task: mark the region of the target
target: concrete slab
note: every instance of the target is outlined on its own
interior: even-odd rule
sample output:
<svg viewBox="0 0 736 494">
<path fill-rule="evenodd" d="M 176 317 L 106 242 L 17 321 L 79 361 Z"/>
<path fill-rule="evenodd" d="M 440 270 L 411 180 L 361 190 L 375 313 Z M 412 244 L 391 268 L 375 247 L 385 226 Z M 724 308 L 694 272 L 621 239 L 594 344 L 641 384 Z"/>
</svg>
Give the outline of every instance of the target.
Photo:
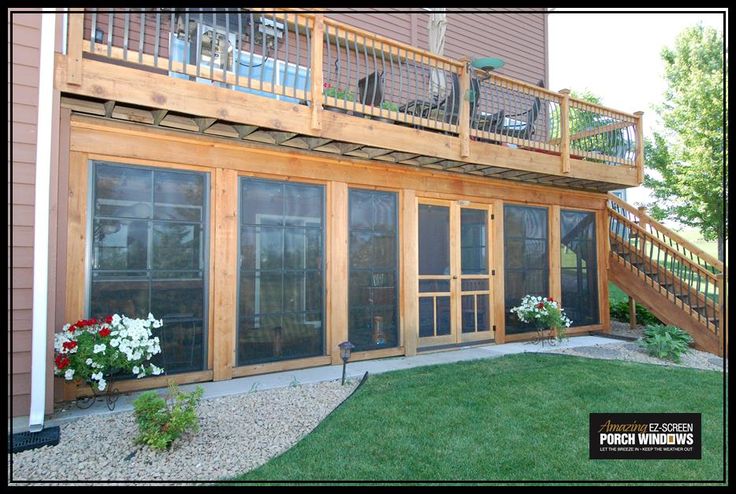
<svg viewBox="0 0 736 494">
<path fill-rule="evenodd" d="M 576 336 L 554 346 L 538 344 L 527 342 L 518 342 L 499 345 L 493 344 L 468 346 L 423 353 L 410 357 L 396 357 L 348 363 L 345 374 L 348 379 L 359 379 L 367 372 L 372 375 L 412 368 L 471 360 L 492 358 L 512 354 L 530 352 L 545 352 L 561 348 L 570 348 L 606 344 L 620 343 L 620 340 L 598 336 Z M 257 391 L 340 379 L 342 374 L 342 365 L 326 366 L 238 378 L 226 381 L 200 383 L 204 388 L 203 399 L 210 399 L 226 396 Z M 113 411 L 108 410 L 104 401 L 99 401 L 86 410 L 79 409 L 74 406 L 62 410 L 47 418 L 45 426 L 59 425 L 88 415 L 102 415 L 124 412 L 133 410 L 133 402 L 142 392 L 136 392 L 120 396 Z M 28 417 L 15 417 L 13 421 L 13 433 L 28 430 Z M 188 392 L 194 390 L 198 384 L 179 385 L 182 391 Z"/>
</svg>

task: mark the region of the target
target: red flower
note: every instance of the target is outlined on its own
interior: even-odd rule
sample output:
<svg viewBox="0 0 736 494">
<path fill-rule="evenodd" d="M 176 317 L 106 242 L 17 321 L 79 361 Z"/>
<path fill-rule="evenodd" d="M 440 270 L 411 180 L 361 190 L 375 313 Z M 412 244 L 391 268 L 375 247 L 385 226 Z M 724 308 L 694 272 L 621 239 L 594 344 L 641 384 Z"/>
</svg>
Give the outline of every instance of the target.
<svg viewBox="0 0 736 494">
<path fill-rule="evenodd" d="M 554 300 L 551 296 L 550 298 L 549 296 L 548 301 L 553 302 Z"/>
<path fill-rule="evenodd" d="M 543 309 L 544 307 L 544 303 L 540 303 L 542 302 L 538 303 L 536 307 L 540 309 Z"/>
<path fill-rule="evenodd" d="M 62 346 L 63 346 L 64 349 L 70 350 L 76 347 L 77 347 L 77 342 L 73 341 L 67 341 L 69 342 L 64 342 Z"/>
<path fill-rule="evenodd" d="M 105 327 L 99 331 L 99 335 L 103 337 L 106 337 L 110 335 L 111 331 L 109 328 Z"/>
<path fill-rule="evenodd" d="M 67 367 L 70 363 L 69 359 L 66 357 L 60 355 L 56 357 L 55 362 L 56 365 L 59 370 L 62 370 Z"/>
<path fill-rule="evenodd" d="M 326 82 L 323 84 L 324 88 L 330 88 L 332 87 L 331 83 L 327 82 Z"/>
<path fill-rule="evenodd" d="M 110 315 L 108 315 L 104 320 L 105 323 L 110 324 L 112 323 L 112 316 Z"/>
<path fill-rule="evenodd" d="M 77 329 L 77 326 L 75 325 L 71 325 L 68 329 L 69 332 L 72 333 Z"/>
</svg>

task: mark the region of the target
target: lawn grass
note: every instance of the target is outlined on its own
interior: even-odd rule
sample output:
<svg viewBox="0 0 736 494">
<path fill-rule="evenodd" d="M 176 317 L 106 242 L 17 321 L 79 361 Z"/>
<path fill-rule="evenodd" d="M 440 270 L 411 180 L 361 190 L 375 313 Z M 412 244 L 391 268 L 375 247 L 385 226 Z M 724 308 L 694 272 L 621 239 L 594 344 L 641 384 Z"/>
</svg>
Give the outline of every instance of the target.
<svg viewBox="0 0 736 494">
<path fill-rule="evenodd" d="M 597 360 L 554 354 L 518 354 L 499 358 L 417 368 L 371 376 L 362 388 L 293 448 L 257 469 L 237 478 L 243 480 L 414 480 L 421 481 L 444 480 L 632 480 L 719 480 L 722 476 L 722 380 L 721 373 L 616 361 Z M 702 460 L 588 460 L 588 421 L 590 412 L 702 412 Z"/>
</svg>

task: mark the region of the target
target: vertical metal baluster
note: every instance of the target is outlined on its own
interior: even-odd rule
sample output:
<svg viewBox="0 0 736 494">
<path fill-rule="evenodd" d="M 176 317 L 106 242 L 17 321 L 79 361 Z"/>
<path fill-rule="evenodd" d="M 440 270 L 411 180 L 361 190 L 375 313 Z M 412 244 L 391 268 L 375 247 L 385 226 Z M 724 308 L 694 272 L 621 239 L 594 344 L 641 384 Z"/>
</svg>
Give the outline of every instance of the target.
<svg viewBox="0 0 736 494">
<path fill-rule="evenodd" d="M 350 80 L 351 76 L 351 68 L 352 70 L 350 55 L 350 46 L 348 37 L 348 33 L 349 32 L 345 31 L 345 47 L 346 51 L 347 73 L 347 80 Z M 342 85 L 341 79 L 338 79 L 338 90 L 341 83 Z M 342 107 L 346 108 L 346 104 Z"/>
<path fill-rule="evenodd" d="M 212 35 L 210 39 L 210 54 L 209 75 L 208 79 L 212 82 L 214 81 L 214 61 L 216 54 L 216 41 L 218 32 L 216 28 L 217 26 L 216 13 L 214 10 L 212 13 L 212 25 L 211 27 L 212 31 Z"/>
<path fill-rule="evenodd" d="M 381 105 L 386 99 L 386 90 L 384 80 L 385 82 L 386 70 L 386 65 L 383 40 L 380 44 L 381 48 L 381 72 L 379 78 L 378 76 L 377 84 L 381 84 L 381 104 L 379 104 L 379 108 L 382 115 L 383 115 L 383 108 Z"/>
<path fill-rule="evenodd" d="M 159 47 L 161 36 L 161 14 L 156 14 L 156 43 L 153 49 L 153 62 L 158 68 L 158 54 L 160 47 Z M 176 28 L 174 15 L 174 11 L 172 10 L 170 15 L 169 24 L 169 30 L 173 33 Z M 188 52 L 185 45 L 184 50 L 184 60 L 182 63 L 182 72 L 186 72 Z M 184 28 L 184 39 L 186 40 L 189 36 L 189 29 L 188 24 Z M 168 58 L 169 69 L 169 73 L 171 73 L 171 66 L 173 57 L 170 52 Z"/>
<path fill-rule="evenodd" d="M 709 281 L 708 277 L 705 277 L 705 293 L 704 298 L 705 302 L 704 305 L 704 309 L 706 324 L 706 328 L 710 328 L 711 322 L 709 317 L 708 308 L 708 304 L 707 302 L 709 298 L 708 296 L 709 290 L 708 291 L 709 285 Z"/>
<path fill-rule="evenodd" d="M 253 85 L 251 79 L 251 70 L 253 63 L 253 57 L 255 46 L 254 47 L 255 26 L 255 20 L 253 14 L 249 12 L 249 27 L 250 31 L 249 36 L 249 64 L 248 62 L 246 77 L 248 86 L 250 89 Z"/>
<path fill-rule="evenodd" d="M 91 52 L 94 53 L 95 51 L 95 40 L 97 28 L 97 9 L 93 9 L 91 21 L 92 22 L 91 26 L 90 39 Z"/>
<path fill-rule="evenodd" d="M 124 15 L 124 25 L 123 48 L 123 58 L 126 62 L 128 59 L 128 48 L 129 32 L 129 28 L 130 16 L 129 11 L 126 7 Z"/>
<path fill-rule="evenodd" d="M 238 23 L 238 30 L 236 34 L 236 41 L 237 47 L 233 63 L 233 70 L 235 77 L 235 88 L 240 87 L 240 83 L 239 79 L 240 75 L 240 59 L 242 48 L 243 28 L 242 24 L 243 16 L 241 9 L 238 9 L 237 19 Z"/>
<path fill-rule="evenodd" d="M 108 13 L 108 29 L 107 52 L 107 56 L 111 58 L 113 39 L 114 15 L 114 13 L 111 9 Z"/>
<path fill-rule="evenodd" d="M 262 37 L 262 57 L 260 79 L 260 90 L 263 90 L 264 71 L 266 67 L 266 55 L 268 51 L 267 44 L 265 32 Z M 273 62 L 272 77 L 274 72 L 276 69 L 276 62 L 274 58 Z M 265 21 L 265 16 L 260 16 L 261 21 Z M 261 22 L 261 27 L 262 25 L 264 31 L 267 29 L 263 26 L 263 22 Z"/>
<path fill-rule="evenodd" d="M 367 92 L 369 81 L 369 61 L 367 49 L 367 40 L 364 38 L 362 45 L 363 45 L 363 51 L 365 66 L 365 79 L 366 83 L 364 87 L 363 94 L 361 97 L 362 109 L 361 111 L 365 114 L 366 110 Z M 358 74 L 358 81 L 360 78 L 360 71 Z"/>
<path fill-rule="evenodd" d="M 289 54 L 289 34 L 288 13 L 284 13 L 284 31 L 285 41 L 284 45 L 285 51 L 285 76 L 284 74 L 285 79 L 282 83 L 282 94 L 286 97 L 286 88 L 288 84 L 288 80 Z M 294 82 L 291 87 L 295 87 L 296 83 L 296 77 L 298 73 L 298 66 L 296 66 L 294 72 Z"/>
<path fill-rule="evenodd" d="M 202 7 L 199 10 L 199 22 L 197 28 L 197 33 L 195 41 L 196 45 L 196 55 L 195 59 L 196 71 L 196 77 L 199 79 L 202 62 L 201 58 L 202 56 L 202 42 L 203 38 L 200 32 L 204 34 L 203 20 L 203 16 Z"/>
<path fill-rule="evenodd" d="M 423 101 L 419 97 L 420 94 L 419 89 L 419 80 L 418 68 L 416 60 L 416 52 L 412 51 L 412 64 L 414 80 L 414 92 L 416 100 Z M 416 111 L 416 105 L 414 105 L 414 109 L 412 112 L 412 125 L 418 125 L 415 123 Z M 420 116 L 424 111 L 424 106 L 423 104 L 420 112 Z"/>
<path fill-rule="evenodd" d="M 141 24 L 140 35 L 138 53 L 139 57 L 137 62 L 142 63 L 142 57 L 144 50 L 145 37 L 146 17 L 145 10 L 141 8 L 140 17 L 140 26 Z M 174 28 L 172 26 L 172 33 Z M 171 54 L 168 55 L 171 57 Z"/>
<path fill-rule="evenodd" d="M 402 53 L 400 47 L 397 51 L 397 58 L 399 77 L 399 87 L 398 100 L 401 102 L 407 101 L 401 106 L 405 106 L 402 117 L 405 124 L 407 123 L 408 119 L 408 114 L 406 106 L 409 104 L 409 99 L 405 97 L 404 92 L 404 80 L 405 74 L 404 68 L 406 64 L 405 61 L 402 64 Z"/>
<path fill-rule="evenodd" d="M 184 29 L 185 51 L 184 56 L 183 71 L 186 75 L 188 72 L 188 66 L 191 61 L 191 49 L 190 28 L 189 9 L 186 9 L 185 12 Z M 157 32 L 157 42 L 158 40 L 158 30 Z"/>
<path fill-rule="evenodd" d="M 352 79 L 348 79 L 346 86 L 346 92 L 350 92 L 351 86 L 350 87 L 351 81 L 358 81 L 360 78 L 360 59 L 359 48 L 357 42 L 357 34 L 353 32 L 353 45 L 355 49 L 356 71 L 356 77 Z M 357 112 L 357 98 L 353 96 L 353 112 Z M 364 49 L 365 51 L 365 43 L 363 43 Z M 366 58 L 366 64 L 367 62 L 367 56 Z"/>
<path fill-rule="evenodd" d="M 310 68 L 310 74 L 311 72 L 311 41 L 312 43 L 310 29 L 305 27 L 306 41 L 306 55 L 307 61 L 306 65 Z M 310 77 L 305 78 L 305 97 L 308 97 L 307 86 L 308 80 L 311 85 Z"/>
<path fill-rule="evenodd" d="M 272 23 L 274 34 L 274 46 L 273 65 L 271 87 L 271 91 L 273 94 L 277 94 L 277 90 L 276 87 L 278 83 L 276 75 L 280 75 L 280 73 L 277 74 L 278 70 L 279 61 L 278 44 L 277 27 L 275 15 L 276 14 L 272 13 Z"/>
<path fill-rule="evenodd" d="M 324 84 L 329 82 L 333 80 L 334 76 L 332 66 L 332 50 L 331 46 L 329 30 L 330 28 L 329 24 L 325 24 L 326 48 L 326 62 L 327 72 L 323 76 L 323 93 L 324 91 Z"/>
<path fill-rule="evenodd" d="M 156 14 L 155 30 L 154 51 L 154 66 L 158 67 L 159 48 L 160 42 L 160 25 L 161 21 L 160 20 L 161 15 L 158 11 Z"/>
<path fill-rule="evenodd" d="M 300 47 L 299 19 L 299 15 L 295 14 L 295 22 L 294 26 L 295 32 L 295 40 L 296 62 L 297 72 L 300 66 L 300 56 L 301 52 Z M 307 94 L 307 80 L 310 79 L 311 73 L 311 68 L 307 67 L 305 78 L 304 89 L 304 100 L 308 99 Z M 296 98 L 297 83 L 295 79 L 294 90 L 294 95 Z M 328 50 L 329 48 L 329 42 L 328 44 Z"/>
<path fill-rule="evenodd" d="M 225 11 L 225 33 L 224 54 L 223 81 L 227 87 L 229 87 L 228 80 L 229 65 L 230 41 L 230 12 L 227 8 Z"/>
<path fill-rule="evenodd" d="M 340 35 L 339 30 L 336 26 L 334 40 L 335 38 L 335 71 L 334 80 L 337 85 L 340 81 L 341 71 L 341 56 Z M 332 70 L 332 66 L 330 66 L 330 71 Z"/>
</svg>

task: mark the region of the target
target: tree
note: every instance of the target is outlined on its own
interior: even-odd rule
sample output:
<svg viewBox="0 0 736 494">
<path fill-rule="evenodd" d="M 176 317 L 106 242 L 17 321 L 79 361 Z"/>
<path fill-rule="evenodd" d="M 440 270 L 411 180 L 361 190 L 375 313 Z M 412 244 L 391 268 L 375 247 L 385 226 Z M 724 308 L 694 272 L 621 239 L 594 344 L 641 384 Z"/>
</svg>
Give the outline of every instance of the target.
<svg viewBox="0 0 736 494">
<path fill-rule="evenodd" d="M 727 181 L 727 150 L 723 139 L 726 107 L 724 109 L 724 49 L 722 32 L 698 25 L 686 29 L 678 35 L 674 48 L 664 48 L 661 54 L 665 64 L 665 78 L 668 85 L 664 95 L 664 103 L 656 108 L 665 128 L 664 134 L 655 133 L 654 138 L 645 142 L 645 160 L 647 170 L 644 185 L 652 190 L 655 201 L 649 206 L 652 214 L 656 219 L 668 218 L 699 229 L 705 240 L 718 240 L 719 259 L 724 260 L 724 246 L 727 239 L 726 214 L 727 191 L 724 187 L 724 174 Z"/>
</svg>

